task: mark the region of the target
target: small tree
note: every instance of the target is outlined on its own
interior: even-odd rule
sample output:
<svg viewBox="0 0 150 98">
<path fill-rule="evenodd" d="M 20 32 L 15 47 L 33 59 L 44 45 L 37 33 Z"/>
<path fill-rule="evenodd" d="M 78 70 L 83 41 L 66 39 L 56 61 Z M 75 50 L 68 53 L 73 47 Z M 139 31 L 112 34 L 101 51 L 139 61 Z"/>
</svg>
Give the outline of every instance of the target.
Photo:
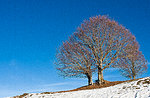
<svg viewBox="0 0 150 98">
<path fill-rule="evenodd" d="M 63 44 L 60 48 L 58 53 L 57 54 L 57 68 L 61 76 L 66 77 L 78 77 L 83 78 L 87 77 L 88 79 L 88 85 L 92 85 L 93 84 L 92 79 L 92 74 L 95 70 L 94 64 L 95 64 L 91 58 L 91 54 L 88 49 L 84 48 L 85 47 L 80 46 L 80 44 L 76 42 L 75 38 L 72 35 L 69 40 L 63 43 Z"/>
<path fill-rule="evenodd" d="M 147 61 L 145 59 L 143 54 L 141 54 L 143 53 L 139 51 L 135 51 L 131 53 L 130 51 L 130 55 L 128 57 L 122 58 L 120 60 L 119 68 L 122 75 L 128 78 L 133 79 L 134 79 L 138 76 L 145 72 L 146 72 L 147 68 Z"/>
<path fill-rule="evenodd" d="M 135 41 L 135 37 L 131 34 L 131 32 L 124 27 L 113 20 L 111 20 L 107 17 L 98 15 L 100 16 L 93 17 L 88 20 L 85 20 L 78 29 L 76 33 L 75 34 L 76 38 L 81 46 L 89 49 L 89 50 L 92 54 L 91 58 L 94 59 L 95 63 L 96 63 L 98 71 L 98 83 L 100 84 L 104 83 L 103 74 L 103 70 L 110 67 L 111 65 L 115 65 L 119 60 L 119 58 L 123 57 L 128 55 L 128 53 L 126 52 L 132 45 Z"/>
</svg>

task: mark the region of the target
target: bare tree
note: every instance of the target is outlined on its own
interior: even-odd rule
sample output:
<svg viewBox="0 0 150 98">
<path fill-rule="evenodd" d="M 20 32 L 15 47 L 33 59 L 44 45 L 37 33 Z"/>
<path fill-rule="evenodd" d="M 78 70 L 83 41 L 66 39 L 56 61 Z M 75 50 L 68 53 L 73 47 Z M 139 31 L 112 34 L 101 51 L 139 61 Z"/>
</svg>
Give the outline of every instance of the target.
<svg viewBox="0 0 150 98">
<path fill-rule="evenodd" d="M 75 37 L 71 36 L 69 40 L 63 43 L 63 44 L 60 48 L 58 53 L 57 54 L 57 68 L 60 74 L 61 75 L 65 77 L 75 77 L 86 78 L 84 77 L 88 78 L 88 85 L 92 85 L 93 84 L 92 79 L 92 74 L 95 70 L 96 68 L 94 66 L 95 63 L 93 61 L 91 57 L 91 52 L 90 54 L 89 50 L 84 47 L 83 47 L 78 43 L 76 42 Z"/>
<path fill-rule="evenodd" d="M 92 54 L 91 58 L 94 60 L 97 66 L 98 72 L 98 83 L 100 84 L 104 83 L 103 74 L 103 70 L 110 67 L 112 65 L 116 65 L 116 64 L 119 60 L 119 58 L 123 57 L 128 55 L 127 50 L 130 49 L 130 48 L 135 41 L 135 37 L 131 34 L 129 30 L 128 30 L 124 27 L 113 20 L 111 20 L 106 16 L 102 16 L 98 15 L 100 16 L 93 17 L 88 20 L 85 20 L 78 29 L 76 33 L 74 35 L 78 41 L 78 42 L 80 45 L 80 46 L 88 48 L 89 50 Z"/>
<path fill-rule="evenodd" d="M 144 56 L 141 51 L 131 51 L 129 56 L 125 57 L 120 59 L 119 66 L 118 66 L 122 75 L 128 78 L 133 79 L 134 79 L 138 76 L 145 72 L 146 72 L 147 68 L 147 64 L 148 64 L 145 58 L 144 57 Z"/>
</svg>

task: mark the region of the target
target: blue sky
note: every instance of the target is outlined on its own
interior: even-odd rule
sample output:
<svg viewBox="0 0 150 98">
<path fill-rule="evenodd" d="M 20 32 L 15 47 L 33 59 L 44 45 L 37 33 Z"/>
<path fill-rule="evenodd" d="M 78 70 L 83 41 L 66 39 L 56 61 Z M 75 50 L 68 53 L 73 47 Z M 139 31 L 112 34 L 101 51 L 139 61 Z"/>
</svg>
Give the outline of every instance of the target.
<svg viewBox="0 0 150 98">
<path fill-rule="evenodd" d="M 127 28 L 135 35 L 140 45 L 140 49 L 143 53 L 148 61 L 150 61 L 150 0 L 0 0 L 0 97 L 17 95 L 28 92 L 54 91 L 61 90 L 71 89 L 79 87 L 87 84 L 87 79 L 65 79 L 59 76 L 58 76 L 53 63 L 55 59 L 56 48 L 65 40 L 73 33 L 83 20 L 96 15 L 109 15 L 113 19 L 124 25 Z M 118 80 L 125 80 L 126 78 L 122 77 L 117 70 L 112 69 L 104 71 L 104 79 L 111 81 Z M 148 72 L 141 76 L 142 77 L 150 76 L 149 68 Z M 94 80 L 97 77 L 94 75 Z"/>
</svg>

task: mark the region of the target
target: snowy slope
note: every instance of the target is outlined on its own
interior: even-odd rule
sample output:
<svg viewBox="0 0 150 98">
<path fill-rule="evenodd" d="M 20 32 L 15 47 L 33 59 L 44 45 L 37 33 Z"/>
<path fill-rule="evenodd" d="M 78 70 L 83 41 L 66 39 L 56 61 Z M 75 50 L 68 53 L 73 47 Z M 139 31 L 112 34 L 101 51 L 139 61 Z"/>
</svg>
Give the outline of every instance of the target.
<svg viewBox="0 0 150 98">
<path fill-rule="evenodd" d="M 62 93 L 48 94 L 37 94 L 39 93 L 34 94 L 30 94 L 22 98 L 150 98 L 150 77 L 145 77 L 147 78 L 140 79 L 136 81 L 125 83 L 120 84 L 113 86 L 99 89 L 85 90 L 69 92 Z"/>
</svg>

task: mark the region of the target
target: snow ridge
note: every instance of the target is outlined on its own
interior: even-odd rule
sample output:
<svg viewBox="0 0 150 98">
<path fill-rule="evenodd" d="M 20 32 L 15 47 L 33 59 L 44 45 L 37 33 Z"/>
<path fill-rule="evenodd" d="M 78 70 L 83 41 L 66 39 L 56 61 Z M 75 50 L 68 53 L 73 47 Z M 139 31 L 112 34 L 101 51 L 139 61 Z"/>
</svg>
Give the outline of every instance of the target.
<svg viewBox="0 0 150 98">
<path fill-rule="evenodd" d="M 43 94 L 37 93 L 29 94 L 23 97 L 24 98 L 150 98 L 150 77 L 145 77 L 147 78 L 143 78 L 135 81 L 122 83 L 114 86 L 103 88 L 97 89 L 85 90 L 69 92 L 60 93 L 48 94 Z"/>
</svg>

